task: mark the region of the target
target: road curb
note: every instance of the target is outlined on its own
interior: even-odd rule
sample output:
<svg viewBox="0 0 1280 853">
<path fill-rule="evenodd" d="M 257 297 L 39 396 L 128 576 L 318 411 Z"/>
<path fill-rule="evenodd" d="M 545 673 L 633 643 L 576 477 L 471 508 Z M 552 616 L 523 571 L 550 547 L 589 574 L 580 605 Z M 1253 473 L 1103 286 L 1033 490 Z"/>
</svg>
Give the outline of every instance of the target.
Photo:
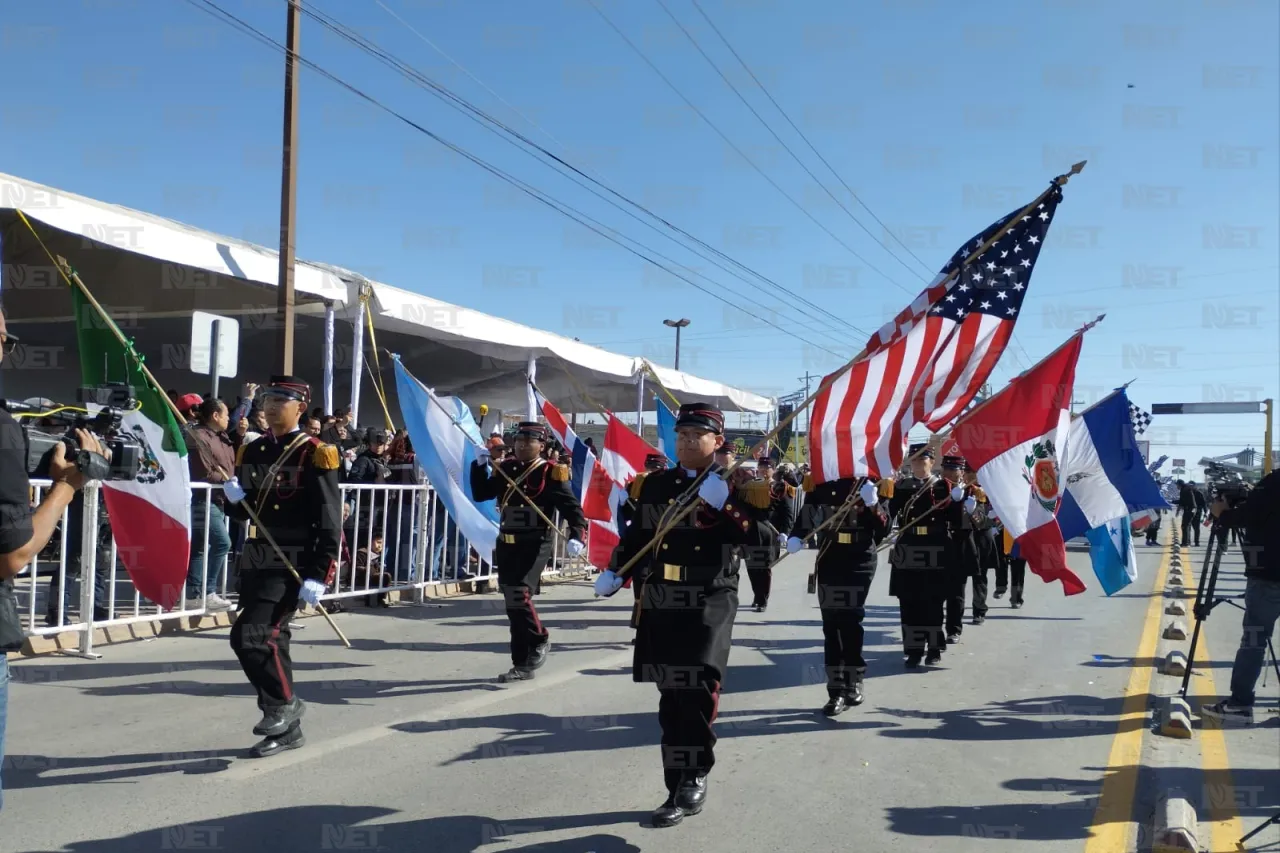
<svg viewBox="0 0 1280 853">
<path fill-rule="evenodd" d="M 1167 640 L 1181 641 L 1187 639 L 1187 633 L 1185 620 L 1179 618 L 1175 618 L 1168 623 L 1163 633 L 1163 638 Z"/>
<path fill-rule="evenodd" d="M 1181 677 L 1185 676 L 1187 659 L 1185 654 L 1181 651 L 1176 649 L 1168 652 L 1161 666 L 1161 673 L 1168 676 L 1177 677 Z"/>
<path fill-rule="evenodd" d="M 1161 795 L 1157 803 L 1153 819 L 1152 853 L 1193 853 L 1200 849 L 1198 841 L 1198 823 L 1195 808 L 1187 797 L 1180 790 L 1174 789 Z"/>
<path fill-rule="evenodd" d="M 1191 713 L 1188 703 L 1179 696 L 1165 698 L 1158 709 L 1158 730 L 1161 735 L 1177 739 L 1190 739 L 1192 735 Z"/>
</svg>

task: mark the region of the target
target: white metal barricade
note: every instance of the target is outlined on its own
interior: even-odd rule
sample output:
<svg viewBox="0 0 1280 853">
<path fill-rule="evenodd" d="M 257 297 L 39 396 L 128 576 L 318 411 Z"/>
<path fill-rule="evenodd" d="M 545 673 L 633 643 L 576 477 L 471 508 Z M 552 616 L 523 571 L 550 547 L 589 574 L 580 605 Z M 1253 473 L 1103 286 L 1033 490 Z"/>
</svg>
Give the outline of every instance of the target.
<svg viewBox="0 0 1280 853">
<path fill-rule="evenodd" d="M 49 636 L 71 632 L 80 634 L 76 653 L 93 657 L 94 630 L 136 623 L 204 616 L 234 606 L 237 560 L 243 545 L 246 525 L 214 509 L 220 486 L 192 483 L 192 555 L 179 604 L 170 611 L 142 597 L 130 579 L 111 534 L 99 483 L 88 485 L 65 512 L 52 541 L 14 581 L 28 636 Z M 410 593 L 414 601 L 424 601 L 428 586 L 464 582 L 497 582 L 493 566 L 481 558 L 462 535 L 430 485 L 343 485 L 343 546 L 325 601 L 382 597 L 389 592 Z M 543 574 L 549 577 L 585 567 L 585 557 L 567 558 L 563 536 L 556 536 L 552 559 Z M 229 552 L 210 567 L 213 539 L 230 540 Z M 33 506 L 38 505 L 51 481 L 33 481 Z"/>
</svg>

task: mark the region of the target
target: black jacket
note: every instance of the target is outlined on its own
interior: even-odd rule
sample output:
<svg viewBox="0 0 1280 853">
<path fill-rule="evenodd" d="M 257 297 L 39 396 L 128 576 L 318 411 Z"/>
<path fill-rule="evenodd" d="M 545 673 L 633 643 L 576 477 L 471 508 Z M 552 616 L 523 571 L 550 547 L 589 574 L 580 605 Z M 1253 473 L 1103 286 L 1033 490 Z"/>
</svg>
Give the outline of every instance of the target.
<svg viewBox="0 0 1280 853">
<path fill-rule="evenodd" d="M 1223 513 L 1221 520 L 1223 524 L 1243 531 L 1243 549 L 1246 566 L 1246 576 L 1280 583 L 1280 478 L 1280 472 L 1274 472 L 1264 477 L 1240 505 Z"/>
</svg>

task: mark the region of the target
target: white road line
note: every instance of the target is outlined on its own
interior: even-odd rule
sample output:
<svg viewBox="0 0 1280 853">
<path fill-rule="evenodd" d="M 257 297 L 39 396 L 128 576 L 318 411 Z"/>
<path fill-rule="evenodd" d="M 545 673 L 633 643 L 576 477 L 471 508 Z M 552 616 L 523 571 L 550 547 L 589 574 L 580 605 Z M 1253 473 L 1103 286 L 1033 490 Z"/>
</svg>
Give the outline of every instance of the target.
<svg viewBox="0 0 1280 853">
<path fill-rule="evenodd" d="M 531 683 L 504 688 L 499 691 L 492 691 L 420 714 L 362 729 L 331 739 L 315 742 L 310 741 L 300 749 L 283 753 L 268 759 L 242 759 L 236 761 L 227 769 L 212 776 L 223 781 L 238 781 L 257 778 L 275 771 L 291 767 L 347 749 L 363 745 L 398 733 L 395 727 L 413 723 L 440 723 L 547 688 L 561 685 L 582 675 L 584 669 L 571 668 L 545 675 L 540 674 Z M 634 651 L 630 650 L 591 662 L 589 669 L 594 670 L 615 668 L 632 660 Z"/>
</svg>

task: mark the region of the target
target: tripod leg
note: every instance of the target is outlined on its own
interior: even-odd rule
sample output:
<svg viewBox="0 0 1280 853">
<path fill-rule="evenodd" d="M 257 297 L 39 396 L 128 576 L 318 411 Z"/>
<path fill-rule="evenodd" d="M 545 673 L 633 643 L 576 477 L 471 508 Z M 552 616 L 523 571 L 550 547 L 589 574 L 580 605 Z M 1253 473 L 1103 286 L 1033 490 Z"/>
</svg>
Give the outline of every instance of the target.
<svg viewBox="0 0 1280 853">
<path fill-rule="evenodd" d="M 1276 824 L 1280 825 L 1280 812 L 1277 812 L 1264 822 L 1239 840 L 1236 845 L 1241 849 L 1244 849 L 1244 844 L 1263 830 L 1272 824 Z"/>
<path fill-rule="evenodd" d="M 1195 624 L 1187 656 L 1187 662 L 1180 693 L 1182 697 L 1186 699 L 1193 670 L 1195 653 L 1201 628 L 1202 622 L 1207 619 L 1214 606 L 1213 598 L 1216 587 L 1216 583 L 1224 548 L 1216 535 L 1219 528 L 1216 522 L 1210 533 L 1209 546 L 1206 550 L 1193 611 Z"/>
</svg>

